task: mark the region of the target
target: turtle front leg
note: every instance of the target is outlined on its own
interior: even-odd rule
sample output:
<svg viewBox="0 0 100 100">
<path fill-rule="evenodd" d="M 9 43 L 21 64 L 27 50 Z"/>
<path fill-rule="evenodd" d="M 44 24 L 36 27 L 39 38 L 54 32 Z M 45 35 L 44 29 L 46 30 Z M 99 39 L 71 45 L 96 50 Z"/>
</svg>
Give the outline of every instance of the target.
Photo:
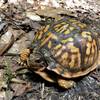
<svg viewBox="0 0 100 100">
<path fill-rule="evenodd" d="M 58 78 L 58 85 L 63 88 L 67 89 L 72 87 L 76 85 L 76 84 L 73 80 L 69 80 Z"/>
<path fill-rule="evenodd" d="M 20 54 L 20 60 L 19 62 L 22 66 L 24 64 L 28 65 L 28 58 L 30 54 L 30 49 L 25 49 L 21 51 Z"/>
</svg>

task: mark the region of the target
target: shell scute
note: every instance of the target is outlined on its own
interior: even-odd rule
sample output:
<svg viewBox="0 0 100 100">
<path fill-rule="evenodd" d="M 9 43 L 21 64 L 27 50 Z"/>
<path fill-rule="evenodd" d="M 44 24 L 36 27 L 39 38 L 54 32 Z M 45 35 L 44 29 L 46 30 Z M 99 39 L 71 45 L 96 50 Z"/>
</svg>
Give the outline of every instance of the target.
<svg viewBox="0 0 100 100">
<path fill-rule="evenodd" d="M 80 76 L 84 75 L 88 73 L 92 70 L 96 68 L 96 65 L 98 57 L 99 50 L 98 49 L 98 41 L 96 35 L 85 25 L 87 24 L 82 23 L 79 21 L 72 19 L 65 18 L 58 21 L 51 25 L 48 25 L 40 31 L 38 32 L 37 33 L 35 37 L 35 41 L 39 41 L 39 49 L 44 48 L 48 50 L 49 50 L 50 54 L 55 61 L 56 65 L 55 67 L 46 67 L 50 70 L 53 71 L 58 74 L 63 76 L 64 77 L 71 78 Z"/>
</svg>

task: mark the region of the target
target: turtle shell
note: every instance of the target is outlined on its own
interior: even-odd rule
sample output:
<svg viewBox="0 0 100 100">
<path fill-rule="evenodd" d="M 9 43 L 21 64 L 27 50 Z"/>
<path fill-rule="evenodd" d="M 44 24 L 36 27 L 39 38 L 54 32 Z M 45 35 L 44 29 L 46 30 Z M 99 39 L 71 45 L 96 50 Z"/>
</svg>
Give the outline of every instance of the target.
<svg viewBox="0 0 100 100">
<path fill-rule="evenodd" d="M 82 23 L 81 22 L 74 19 L 68 18 L 64 18 L 60 20 L 55 22 L 52 24 L 42 28 L 42 29 L 35 34 L 35 37 L 33 41 L 33 45 L 38 44 L 38 47 L 41 52 L 42 49 L 46 49 L 50 54 L 52 58 L 55 62 L 54 66 L 47 66 L 46 68 L 51 71 L 53 71 L 58 74 L 64 77 L 69 78 L 73 78 L 85 75 L 89 73 L 89 72 L 93 70 L 97 67 L 98 53 L 99 53 L 98 46 L 98 40 L 96 35 L 86 24 Z"/>
</svg>

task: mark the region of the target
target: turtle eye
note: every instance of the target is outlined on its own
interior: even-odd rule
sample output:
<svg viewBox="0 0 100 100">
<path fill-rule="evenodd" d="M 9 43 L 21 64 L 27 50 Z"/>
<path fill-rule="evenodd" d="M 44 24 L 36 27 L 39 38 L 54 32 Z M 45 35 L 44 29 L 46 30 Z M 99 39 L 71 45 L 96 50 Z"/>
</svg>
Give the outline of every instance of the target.
<svg viewBox="0 0 100 100">
<path fill-rule="evenodd" d="M 37 63 L 41 63 L 42 59 L 42 57 L 40 53 L 35 52 L 34 57 L 35 62 Z"/>
<path fill-rule="evenodd" d="M 37 63 L 41 63 L 41 59 L 39 58 L 38 58 L 34 61 Z"/>
</svg>

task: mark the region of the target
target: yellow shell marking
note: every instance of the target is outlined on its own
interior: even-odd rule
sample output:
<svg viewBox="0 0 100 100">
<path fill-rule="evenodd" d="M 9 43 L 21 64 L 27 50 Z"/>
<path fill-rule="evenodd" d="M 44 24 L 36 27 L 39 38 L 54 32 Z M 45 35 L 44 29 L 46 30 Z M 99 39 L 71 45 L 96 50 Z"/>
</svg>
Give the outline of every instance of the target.
<svg viewBox="0 0 100 100">
<path fill-rule="evenodd" d="M 78 48 L 72 45 L 74 44 L 70 43 L 69 43 L 68 47 L 72 53 L 75 53 L 79 52 L 79 48 Z"/>
<path fill-rule="evenodd" d="M 72 26 L 69 27 L 70 31 L 74 30 L 74 27 L 70 27 Z"/>
<path fill-rule="evenodd" d="M 91 53 L 94 54 L 95 52 L 93 45 L 92 43 L 92 48 Z"/>
<path fill-rule="evenodd" d="M 93 40 L 93 45 L 96 46 L 96 42 L 97 41 Z"/>
<path fill-rule="evenodd" d="M 54 34 L 53 33 L 51 38 L 57 40 L 59 38 Z"/>
<path fill-rule="evenodd" d="M 39 32 L 38 35 L 39 33 L 38 39 L 41 39 L 43 34 L 49 30 L 47 29 L 51 26 L 48 25 L 44 28 L 43 26 L 40 32 L 39 30 Z"/>
<path fill-rule="evenodd" d="M 79 51 L 79 49 L 73 46 L 71 49 L 71 52 L 75 53 Z"/>
<path fill-rule="evenodd" d="M 93 63 L 93 59 L 94 57 L 92 53 L 89 57 L 89 61 L 87 62 L 90 62 L 92 64 Z"/>
<path fill-rule="evenodd" d="M 91 41 L 92 41 L 92 37 L 90 36 L 88 36 L 88 40 Z"/>
<path fill-rule="evenodd" d="M 85 57 L 84 62 L 84 64 L 87 64 L 88 62 L 88 57 Z"/>
<path fill-rule="evenodd" d="M 93 46 L 96 46 L 96 42 L 93 40 L 91 53 L 94 54 L 95 52 L 95 47 Z"/>
<path fill-rule="evenodd" d="M 61 46 L 63 45 L 60 44 L 56 45 L 57 46 L 53 48 L 56 50 L 60 48 L 61 48 Z"/>
<path fill-rule="evenodd" d="M 91 47 L 91 53 L 89 58 L 89 62 L 91 62 L 92 64 L 94 56 L 95 52 L 95 48 L 92 42 Z"/>
<path fill-rule="evenodd" d="M 66 64 L 68 64 L 67 60 L 68 58 L 68 53 L 66 52 L 62 54 L 61 59 L 61 63 L 63 63 L 66 67 Z"/>
<path fill-rule="evenodd" d="M 79 23 L 80 22 L 73 19 L 69 19 L 69 21 L 74 23 L 77 22 Z"/>
<path fill-rule="evenodd" d="M 76 24 L 81 28 L 85 28 L 86 26 L 86 24 L 82 23 L 79 22 L 81 21 L 77 21 L 73 19 L 68 20 L 74 24 Z"/>
<path fill-rule="evenodd" d="M 70 67 L 74 67 L 75 65 L 75 61 L 76 55 L 73 54 L 71 57 L 71 60 L 69 64 Z"/>
<path fill-rule="evenodd" d="M 64 47 L 63 45 L 62 48 L 58 49 L 57 54 L 56 52 L 55 57 L 59 57 L 57 56 L 61 55 L 62 51 L 66 49 L 65 45 Z"/>
<path fill-rule="evenodd" d="M 61 55 L 62 51 L 62 47 L 61 49 L 59 49 L 55 55 L 55 57 L 59 57 L 57 56 Z"/>
<path fill-rule="evenodd" d="M 63 26 L 59 27 L 61 28 L 56 28 L 56 31 L 59 32 L 62 30 L 63 30 Z"/>
<path fill-rule="evenodd" d="M 65 25 L 64 25 L 62 30 L 59 32 L 62 33 L 63 31 L 67 31 L 65 30 L 67 29 L 69 25 L 67 24 Z"/>
<path fill-rule="evenodd" d="M 40 31 L 39 34 L 38 39 L 41 39 L 43 32 L 44 31 Z"/>
<path fill-rule="evenodd" d="M 91 44 L 89 41 L 87 44 L 86 55 L 89 55 L 90 54 Z"/>
<path fill-rule="evenodd" d="M 88 32 L 84 31 L 80 34 L 82 34 L 82 36 L 88 38 L 89 41 L 92 41 L 91 32 Z"/>
<path fill-rule="evenodd" d="M 63 25 L 67 23 L 63 22 L 61 23 L 59 23 Z"/>
<path fill-rule="evenodd" d="M 50 26 L 51 25 L 47 25 L 44 29 L 44 32 L 47 32 Z"/>
<path fill-rule="evenodd" d="M 66 52 L 62 54 L 61 58 L 64 60 L 66 60 L 68 57 L 68 53 Z"/>
<path fill-rule="evenodd" d="M 58 24 L 53 27 L 58 29 L 61 25 L 62 24 Z"/>
<path fill-rule="evenodd" d="M 69 25 L 70 24 L 66 24 L 65 22 L 63 23 L 59 23 L 62 24 L 61 27 L 55 27 L 55 29 L 56 31 L 61 33 L 62 32 L 65 30 L 66 30 L 66 29 Z"/>
<path fill-rule="evenodd" d="M 68 29 L 63 33 L 65 34 L 69 34 L 70 32 L 70 30 Z"/>
<path fill-rule="evenodd" d="M 67 43 L 69 41 L 73 41 L 73 38 L 68 38 L 64 40 L 61 40 L 62 43 Z"/>
<path fill-rule="evenodd" d="M 93 42 L 93 47 L 95 51 L 93 52 L 97 51 L 96 41 L 94 39 Z"/>
<path fill-rule="evenodd" d="M 91 35 L 91 32 L 84 31 L 81 33 L 83 37 L 86 37 L 87 35 Z"/>
<path fill-rule="evenodd" d="M 79 22 L 78 26 L 82 28 L 85 28 L 86 26 L 87 25 L 82 23 L 80 24 Z"/>
<path fill-rule="evenodd" d="M 80 67 L 81 61 L 80 55 L 79 48 L 74 48 L 76 47 L 72 48 L 76 50 L 74 51 L 71 50 L 72 55 L 70 56 L 71 60 L 69 63 L 70 68 L 76 67 Z"/>
<path fill-rule="evenodd" d="M 40 33 L 41 32 L 36 32 L 35 35 L 34 39 L 35 41 L 38 37 Z"/>
<path fill-rule="evenodd" d="M 49 40 L 48 46 L 49 50 L 51 48 L 52 44 L 51 40 L 50 42 Z"/>
<path fill-rule="evenodd" d="M 50 31 L 48 34 L 48 37 L 42 40 L 41 45 L 42 46 L 47 43 L 52 36 L 52 33 Z"/>
<path fill-rule="evenodd" d="M 90 48 L 87 48 L 86 51 L 86 55 L 90 55 Z"/>
<path fill-rule="evenodd" d="M 87 64 L 89 62 L 91 64 L 92 64 L 94 56 L 94 54 L 96 50 L 96 41 L 94 39 L 92 43 L 88 42 L 87 44 L 86 55 L 89 55 L 87 56 L 86 56 L 84 62 L 85 60 L 85 64 Z M 95 46 L 95 47 L 94 48 L 94 46 Z"/>
<path fill-rule="evenodd" d="M 67 25 L 65 24 L 67 23 L 63 22 L 59 24 L 56 24 L 54 27 L 54 28 L 59 29 L 59 27 L 65 25 L 63 24 Z"/>
</svg>

